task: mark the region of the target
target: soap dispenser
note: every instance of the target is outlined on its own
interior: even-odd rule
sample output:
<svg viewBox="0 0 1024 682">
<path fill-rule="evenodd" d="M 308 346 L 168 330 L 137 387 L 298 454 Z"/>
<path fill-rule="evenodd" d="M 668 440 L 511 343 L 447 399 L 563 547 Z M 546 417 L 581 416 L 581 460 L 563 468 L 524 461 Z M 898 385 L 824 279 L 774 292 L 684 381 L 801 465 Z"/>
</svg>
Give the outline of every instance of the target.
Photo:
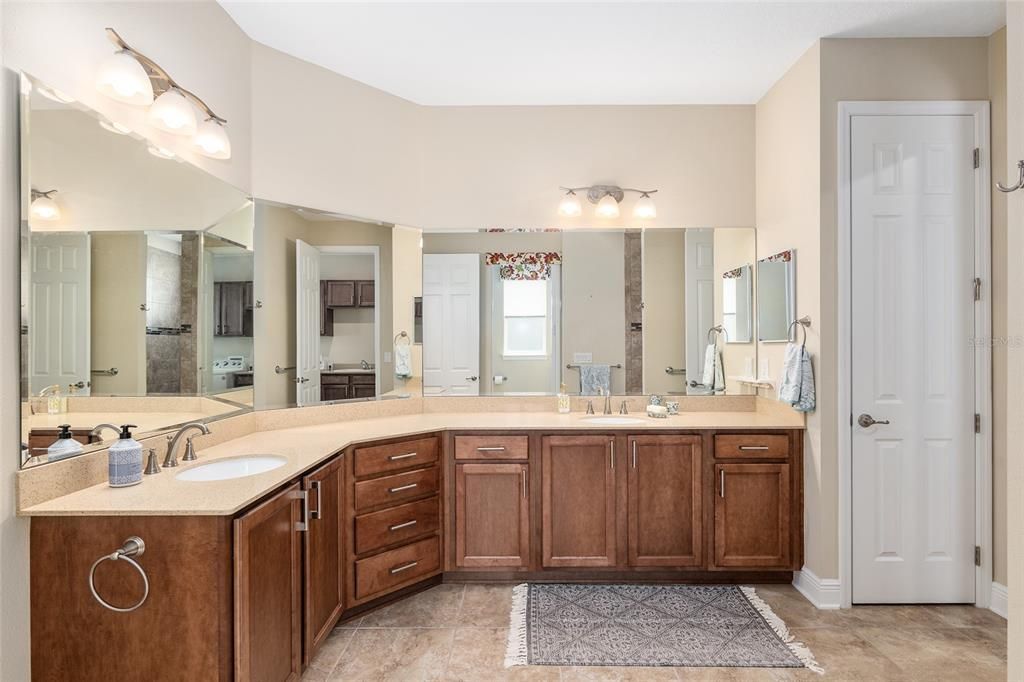
<svg viewBox="0 0 1024 682">
<path fill-rule="evenodd" d="M 59 426 L 60 430 L 57 440 L 47 448 L 48 461 L 55 461 L 79 454 L 83 452 L 82 444 L 75 440 L 69 424 L 64 424 Z"/>
<path fill-rule="evenodd" d="M 571 410 L 571 404 L 570 397 L 567 393 L 566 385 L 563 381 L 560 386 L 560 390 L 557 396 L 557 409 L 559 414 L 568 414 Z"/>
<path fill-rule="evenodd" d="M 120 438 L 108 450 L 108 474 L 110 487 L 127 487 L 141 483 L 143 471 L 143 448 L 142 444 L 133 439 L 130 430 L 136 425 L 126 424 L 121 426 Z"/>
</svg>

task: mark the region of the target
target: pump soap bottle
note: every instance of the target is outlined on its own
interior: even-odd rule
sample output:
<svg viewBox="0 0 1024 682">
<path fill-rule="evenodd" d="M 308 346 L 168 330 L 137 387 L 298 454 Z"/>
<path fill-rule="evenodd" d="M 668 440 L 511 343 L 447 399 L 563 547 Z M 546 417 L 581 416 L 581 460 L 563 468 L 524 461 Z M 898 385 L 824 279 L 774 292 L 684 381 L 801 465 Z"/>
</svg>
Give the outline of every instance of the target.
<svg viewBox="0 0 1024 682">
<path fill-rule="evenodd" d="M 557 409 L 559 414 L 568 414 L 571 410 L 571 404 L 570 397 L 567 393 L 566 385 L 563 381 L 560 386 L 560 390 L 557 396 Z"/>
<path fill-rule="evenodd" d="M 63 424 L 59 426 L 60 430 L 57 440 L 47 448 L 48 461 L 55 461 L 82 453 L 83 449 L 82 444 L 75 440 L 69 424 Z"/>
<path fill-rule="evenodd" d="M 126 424 L 121 426 L 120 439 L 108 448 L 108 474 L 110 487 L 127 487 L 141 483 L 143 470 L 143 448 L 142 444 L 134 440 L 130 431 L 136 425 Z"/>
</svg>

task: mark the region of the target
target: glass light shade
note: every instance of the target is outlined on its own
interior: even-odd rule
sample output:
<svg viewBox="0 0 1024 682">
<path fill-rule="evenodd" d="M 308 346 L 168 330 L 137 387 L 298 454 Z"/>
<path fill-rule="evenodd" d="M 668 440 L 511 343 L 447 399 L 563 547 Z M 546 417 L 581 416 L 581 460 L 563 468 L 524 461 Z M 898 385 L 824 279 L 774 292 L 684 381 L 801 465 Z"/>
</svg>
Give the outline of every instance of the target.
<svg viewBox="0 0 1024 682">
<path fill-rule="evenodd" d="M 633 213 L 634 217 L 638 219 L 653 219 L 657 217 L 657 212 L 655 204 L 653 200 L 650 196 L 645 194 L 640 197 L 634 206 Z"/>
<path fill-rule="evenodd" d="M 193 147 L 197 152 L 214 159 L 228 159 L 231 155 L 230 141 L 224 127 L 214 119 L 209 119 L 199 124 L 197 132 L 193 140 Z"/>
<path fill-rule="evenodd" d="M 100 67 L 96 83 L 99 92 L 116 100 L 129 104 L 145 106 L 153 103 L 153 96 L 152 84 L 142 65 L 126 52 L 121 51 L 110 56 Z"/>
<path fill-rule="evenodd" d="M 120 124 L 101 118 L 98 122 L 102 128 L 110 132 L 120 135 L 125 135 L 131 132 L 130 128 Z"/>
<path fill-rule="evenodd" d="M 618 203 L 613 196 L 606 194 L 598 203 L 595 210 L 596 215 L 600 218 L 609 219 L 619 218 L 620 213 Z"/>
<path fill-rule="evenodd" d="M 193 106 L 181 93 L 174 89 L 170 89 L 157 97 L 149 111 L 148 118 L 150 123 L 155 127 L 166 132 L 179 135 L 194 135 L 197 129 L 195 112 Z"/>
<path fill-rule="evenodd" d="M 578 196 L 571 192 L 563 196 L 559 204 L 558 213 L 564 217 L 577 217 L 581 215 L 582 209 Z"/>
<path fill-rule="evenodd" d="M 171 151 L 159 146 L 150 143 L 147 147 L 147 151 L 152 155 L 158 158 L 165 159 L 171 159 L 175 158 L 175 154 Z"/>
<path fill-rule="evenodd" d="M 30 214 L 32 218 L 45 221 L 54 221 L 60 219 L 60 209 L 56 202 L 47 196 L 38 196 L 31 202 L 30 209 Z"/>
<path fill-rule="evenodd" d="M 36 89 L 39 94 L 52 101 L 63 104 L 69 104 L 75 102 L 74 98 L 67 95 L 58 90 L 40 85 Z"/>
</svg>

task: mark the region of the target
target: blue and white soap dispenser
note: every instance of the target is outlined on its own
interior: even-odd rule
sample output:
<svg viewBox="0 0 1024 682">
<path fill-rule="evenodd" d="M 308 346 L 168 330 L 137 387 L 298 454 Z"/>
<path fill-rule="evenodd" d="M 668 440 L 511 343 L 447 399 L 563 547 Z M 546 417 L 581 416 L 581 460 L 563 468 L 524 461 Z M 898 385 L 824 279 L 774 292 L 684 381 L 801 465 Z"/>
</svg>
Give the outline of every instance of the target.
<svg viewBox="0 0 1024 682">
<path fill-rule="evenodd" d="M 61 459 L 79 454 L 83 452 L 83 447 L 74 437 L 69 424 L 63 424 L 59 426 L 60 430 L 57 440 L 47 448 L 47 461 L 53 462 Z"/>
<path fill-rule="evenodd" d="M 110 487 L 127 487 L 141 483 L 143 470 L 143 448 L 142 444 L 133 439 L 130 430 L 137 425 L 126 424 L 121 426 L 120 438 L 108 450 L 108 474 Z"/>
</svg>

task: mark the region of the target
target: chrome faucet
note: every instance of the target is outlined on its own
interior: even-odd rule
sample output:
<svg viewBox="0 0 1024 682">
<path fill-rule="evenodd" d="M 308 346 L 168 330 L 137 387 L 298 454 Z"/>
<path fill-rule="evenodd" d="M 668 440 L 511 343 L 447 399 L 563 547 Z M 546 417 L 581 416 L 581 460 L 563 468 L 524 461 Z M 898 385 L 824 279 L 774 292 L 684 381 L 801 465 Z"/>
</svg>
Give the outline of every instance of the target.
<svg viewBox="0 0 1024 682">
<path fill-rule="evenodd" d="M 598 395 L 604 397 L 604 402 L 603 415 L 612 415 L 611 398 L 611 393 L 610 388 L 607 392 L 602 388 L 598 388 Z"/>
<path fill-rule="evenodd" d="M 620 405 L 619 415 L 626 415 L 628 414 L 627 405 L 627 401 L 623 400 Z"/>
<path fill-rule="evenodd" d="M 110 423 L 100 423 L 91 429 L 89 433 L 90 436 L 100 436 L 103 430 L 111 430 L 115 432 L 115 435 L 119 437 L 121 431 L 120 427 Z M 102 438 L 100 438 L 101 442 Z"/>
<path fill-rule="evenodd" d="M 164 461 L 162 466 L 166 468 L 179 466 L 175 453 L 175 449 L 179 440 L 190 430 L 198 430 L 204 435 L 208 435 L 211 433 L 208 427 L 204 424 L 200 422 L 190 422 L 180 427 L 174 435 L 167 436 L 168 445 Z M 192 443 L 192 438 L 187 438 L 186 451 L 182 461 L 193 461 L 197 459 Z"/>
</svg>

